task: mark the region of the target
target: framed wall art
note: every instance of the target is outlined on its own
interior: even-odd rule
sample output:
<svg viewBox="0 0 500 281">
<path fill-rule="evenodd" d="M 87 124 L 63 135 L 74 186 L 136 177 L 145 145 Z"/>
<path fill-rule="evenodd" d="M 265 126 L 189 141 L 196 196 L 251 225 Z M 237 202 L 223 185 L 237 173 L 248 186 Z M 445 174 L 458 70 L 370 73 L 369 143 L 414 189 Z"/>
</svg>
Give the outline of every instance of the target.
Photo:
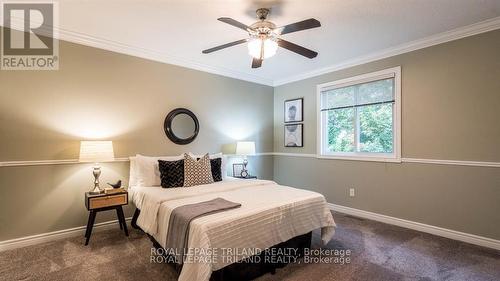
<svg viewBox="0 0 500 281">
<path fill-rule="evenodd" d="M 303 147 L 303 124 L 286 124 L 288 125 L 284 125 L 284 146 L 287 147 Z"/>
<path fill-rule="evenodd" d="M 298 99 L 286 100 L 284 103 L 284 122 L 287 123 L 298 122 L 302 122 L 303 120 L 303 98 L 296 98 Z"/>
</svg>

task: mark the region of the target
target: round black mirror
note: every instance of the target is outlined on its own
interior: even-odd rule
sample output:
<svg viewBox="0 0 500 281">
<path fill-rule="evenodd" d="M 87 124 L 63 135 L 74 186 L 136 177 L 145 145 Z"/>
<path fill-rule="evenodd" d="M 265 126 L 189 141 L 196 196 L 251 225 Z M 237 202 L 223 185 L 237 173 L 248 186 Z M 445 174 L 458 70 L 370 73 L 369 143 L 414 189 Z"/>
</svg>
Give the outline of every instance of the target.
<svg viewBox="0 0 500 281">
<path fill-rule="evenodd" d="M 197 118 L 194 113 L 187 109 L 183 108 L 178 108 L 171 111 L 166 117 L 164 123 L 164 130 L 168 138 L 173 142 L 177 144 L 183 145 L 191 143 L 197 136 L 199 131 L 199 123 Z"/>
</svg>

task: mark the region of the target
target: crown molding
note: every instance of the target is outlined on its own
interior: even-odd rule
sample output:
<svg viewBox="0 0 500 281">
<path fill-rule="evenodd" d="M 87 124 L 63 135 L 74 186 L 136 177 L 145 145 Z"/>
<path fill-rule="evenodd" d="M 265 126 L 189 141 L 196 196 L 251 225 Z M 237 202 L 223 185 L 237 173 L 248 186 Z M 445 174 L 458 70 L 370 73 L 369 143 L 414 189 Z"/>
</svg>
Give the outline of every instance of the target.
<svg viewBox="0 0 500 281">
<path fill-rule="evenodd" d="M 398 55 L 429 47 L 452 41 L 490 31 L 500 29 L 500 17 L 496 17 L 481 22 L 458 28 L 406 43 L 366 55 L 315 70 L 306 72 L 286 78 L 275 80 L 273 85 L 274 87 L 298 81 L 328 73 L 360 65 Z"/>
<path fill-rule="evenodd" d="M 62 29 L 59 29 L 59 39 L 70 42 L 128 55 L 179 66 L 187 68 L 223 76 L 255 83 L 270 86 L 274 84 L 272 80 L 238 71 L 232 70 L 222 67 L 216 67 L 201 63 L 182 57 L 171 54 L 157 52 L 152 50 L 102 38 L 99 38 L 85 34 Z"/>
<path fill-rule="evenodd" d="M 336 71 L 371 62 L 390 57 L 436 45 L 494 30 L 500 29 L 500 16 L 487 20 L 430 36 L 366 55 L 355 58 L 329 66 L 295 75 L 286 78 L 274 80 L 254 75 L 217 66 L 212 66 L 194 61 L 190 59 L 166 53 L 154 51 L 149 49 L 135 46 L 116 41 L 96 37 L 87 34 L 54 27 L 56 38 L 62 40 L 78 44 L 119 53 L 174 65 L 241 80 L 274 87 Z"/>
<path fill-rule="evenodd" d="M 273 86 L 273 80 L 250 74 L 239 71 L 233 70 L 218 66 L 212 66 L 194 61 L 190 59 L 167 53 L 159 52 L 146 48 L 136 46 L 112 40 L 101 38 L 94 36 L 61 28 L 57 26 L 53 26 L 54 31 L 53 36 L 57 39 L 77 44 L 114 52 L 150 60 L 174 65 L 209 73 L 246 81 L 269 86 Z M 24 20 L 16 17 L 12 17 L 13 26 L 12 29 L 23 31 L 17 27 L 23 26 Z M 40 32 L 44 32 L 47 30 L 42 28 Z"/>
</svg>

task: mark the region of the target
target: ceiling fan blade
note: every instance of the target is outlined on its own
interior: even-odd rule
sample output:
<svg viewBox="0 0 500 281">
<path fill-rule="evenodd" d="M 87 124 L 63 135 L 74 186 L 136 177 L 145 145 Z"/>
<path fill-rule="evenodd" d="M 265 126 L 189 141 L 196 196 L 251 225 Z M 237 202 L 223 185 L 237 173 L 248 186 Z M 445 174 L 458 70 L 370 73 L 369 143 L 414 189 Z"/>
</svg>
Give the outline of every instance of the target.
<svg viewBox="0 0 500 281">
<path fill-rule="evenodd" d="M 216 51 L 233 46 L 244 43 L 248 41 L 248 39 L 242 39 L 240 40 L 228 43 L 218 46 L 208 49 L 202 51 L 202 53 L 207 54 Z"/>
<path fill-rule="evenodd" d="M 261 59 L 253 58 L 252 63 L 252 68 L 257 68 L 261 67 L 263 60 Z"/>
<path fill-rule="evenodd" d="M 306 20 L 294 23 L 280 27 L 275 29 L 275 32 L 282 35 L 303 30 L 319 27 L 321 26 L 321 23 L 317 20 L 313 18 L 311 18 Z"/>
<path fill-rule="evenodd" d="M 282 39 L 279 39 L 277 43 L 281 47 L 296 53 L 302 55 L 311 59 L 317 56 L 319 54 L 316 52 L 311 50 Z"/>
<path fill-rule="evenodd" d="M 251 29 L 250 27 L 242 23 L 231 18 L 225 17 L 220 17 L 222 18 L 218 18 L 218 20 L 236 27 L 242 29 L 246 31 L 249 29 Z"/>
</svg>

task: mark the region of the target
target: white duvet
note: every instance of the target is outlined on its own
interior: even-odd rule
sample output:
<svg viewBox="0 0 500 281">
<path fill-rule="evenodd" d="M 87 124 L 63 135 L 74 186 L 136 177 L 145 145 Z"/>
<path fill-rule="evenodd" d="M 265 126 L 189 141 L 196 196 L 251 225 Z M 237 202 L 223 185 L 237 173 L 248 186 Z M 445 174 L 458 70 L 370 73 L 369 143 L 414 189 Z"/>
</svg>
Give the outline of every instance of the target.
<svg viewBox="0 0 500 281">
<path fill-rule="evenodd" d="M 210 252 L 209 249 L 220 249 L 224 248 L 241 249 L 257 248 L 264 249 L 319 228 L 321 228 L 321 238 L 325 244 L 331 239 L 334 233 L 335 223 L 323 195 L 315 192 L 278 185 L 274 181 L 258 180 L 241 180 L 233 179 L 211 184 L 185 188 L 133 187 L 129 189 L 131 201 L 141 210 L 137 223 L 144 231 L 151 235 L 164 247 L 166 239 L 170 214 L 172 210 L 179 206 L 210 200 L 219 197 L 242 204 L 239 208 L 197 218 L 191 222 L 189 232 L 188 248 L 195 249 L 202 255 Z M 178 280 L 195 280 L 204 281 L 209 280 L 212 271 L 221 269 L 235 260 L 219 260 L 211 262 L 192 262 L 184 264 Z M 237 258 L 246 258 L 244 254 Z"/>
</svg>

